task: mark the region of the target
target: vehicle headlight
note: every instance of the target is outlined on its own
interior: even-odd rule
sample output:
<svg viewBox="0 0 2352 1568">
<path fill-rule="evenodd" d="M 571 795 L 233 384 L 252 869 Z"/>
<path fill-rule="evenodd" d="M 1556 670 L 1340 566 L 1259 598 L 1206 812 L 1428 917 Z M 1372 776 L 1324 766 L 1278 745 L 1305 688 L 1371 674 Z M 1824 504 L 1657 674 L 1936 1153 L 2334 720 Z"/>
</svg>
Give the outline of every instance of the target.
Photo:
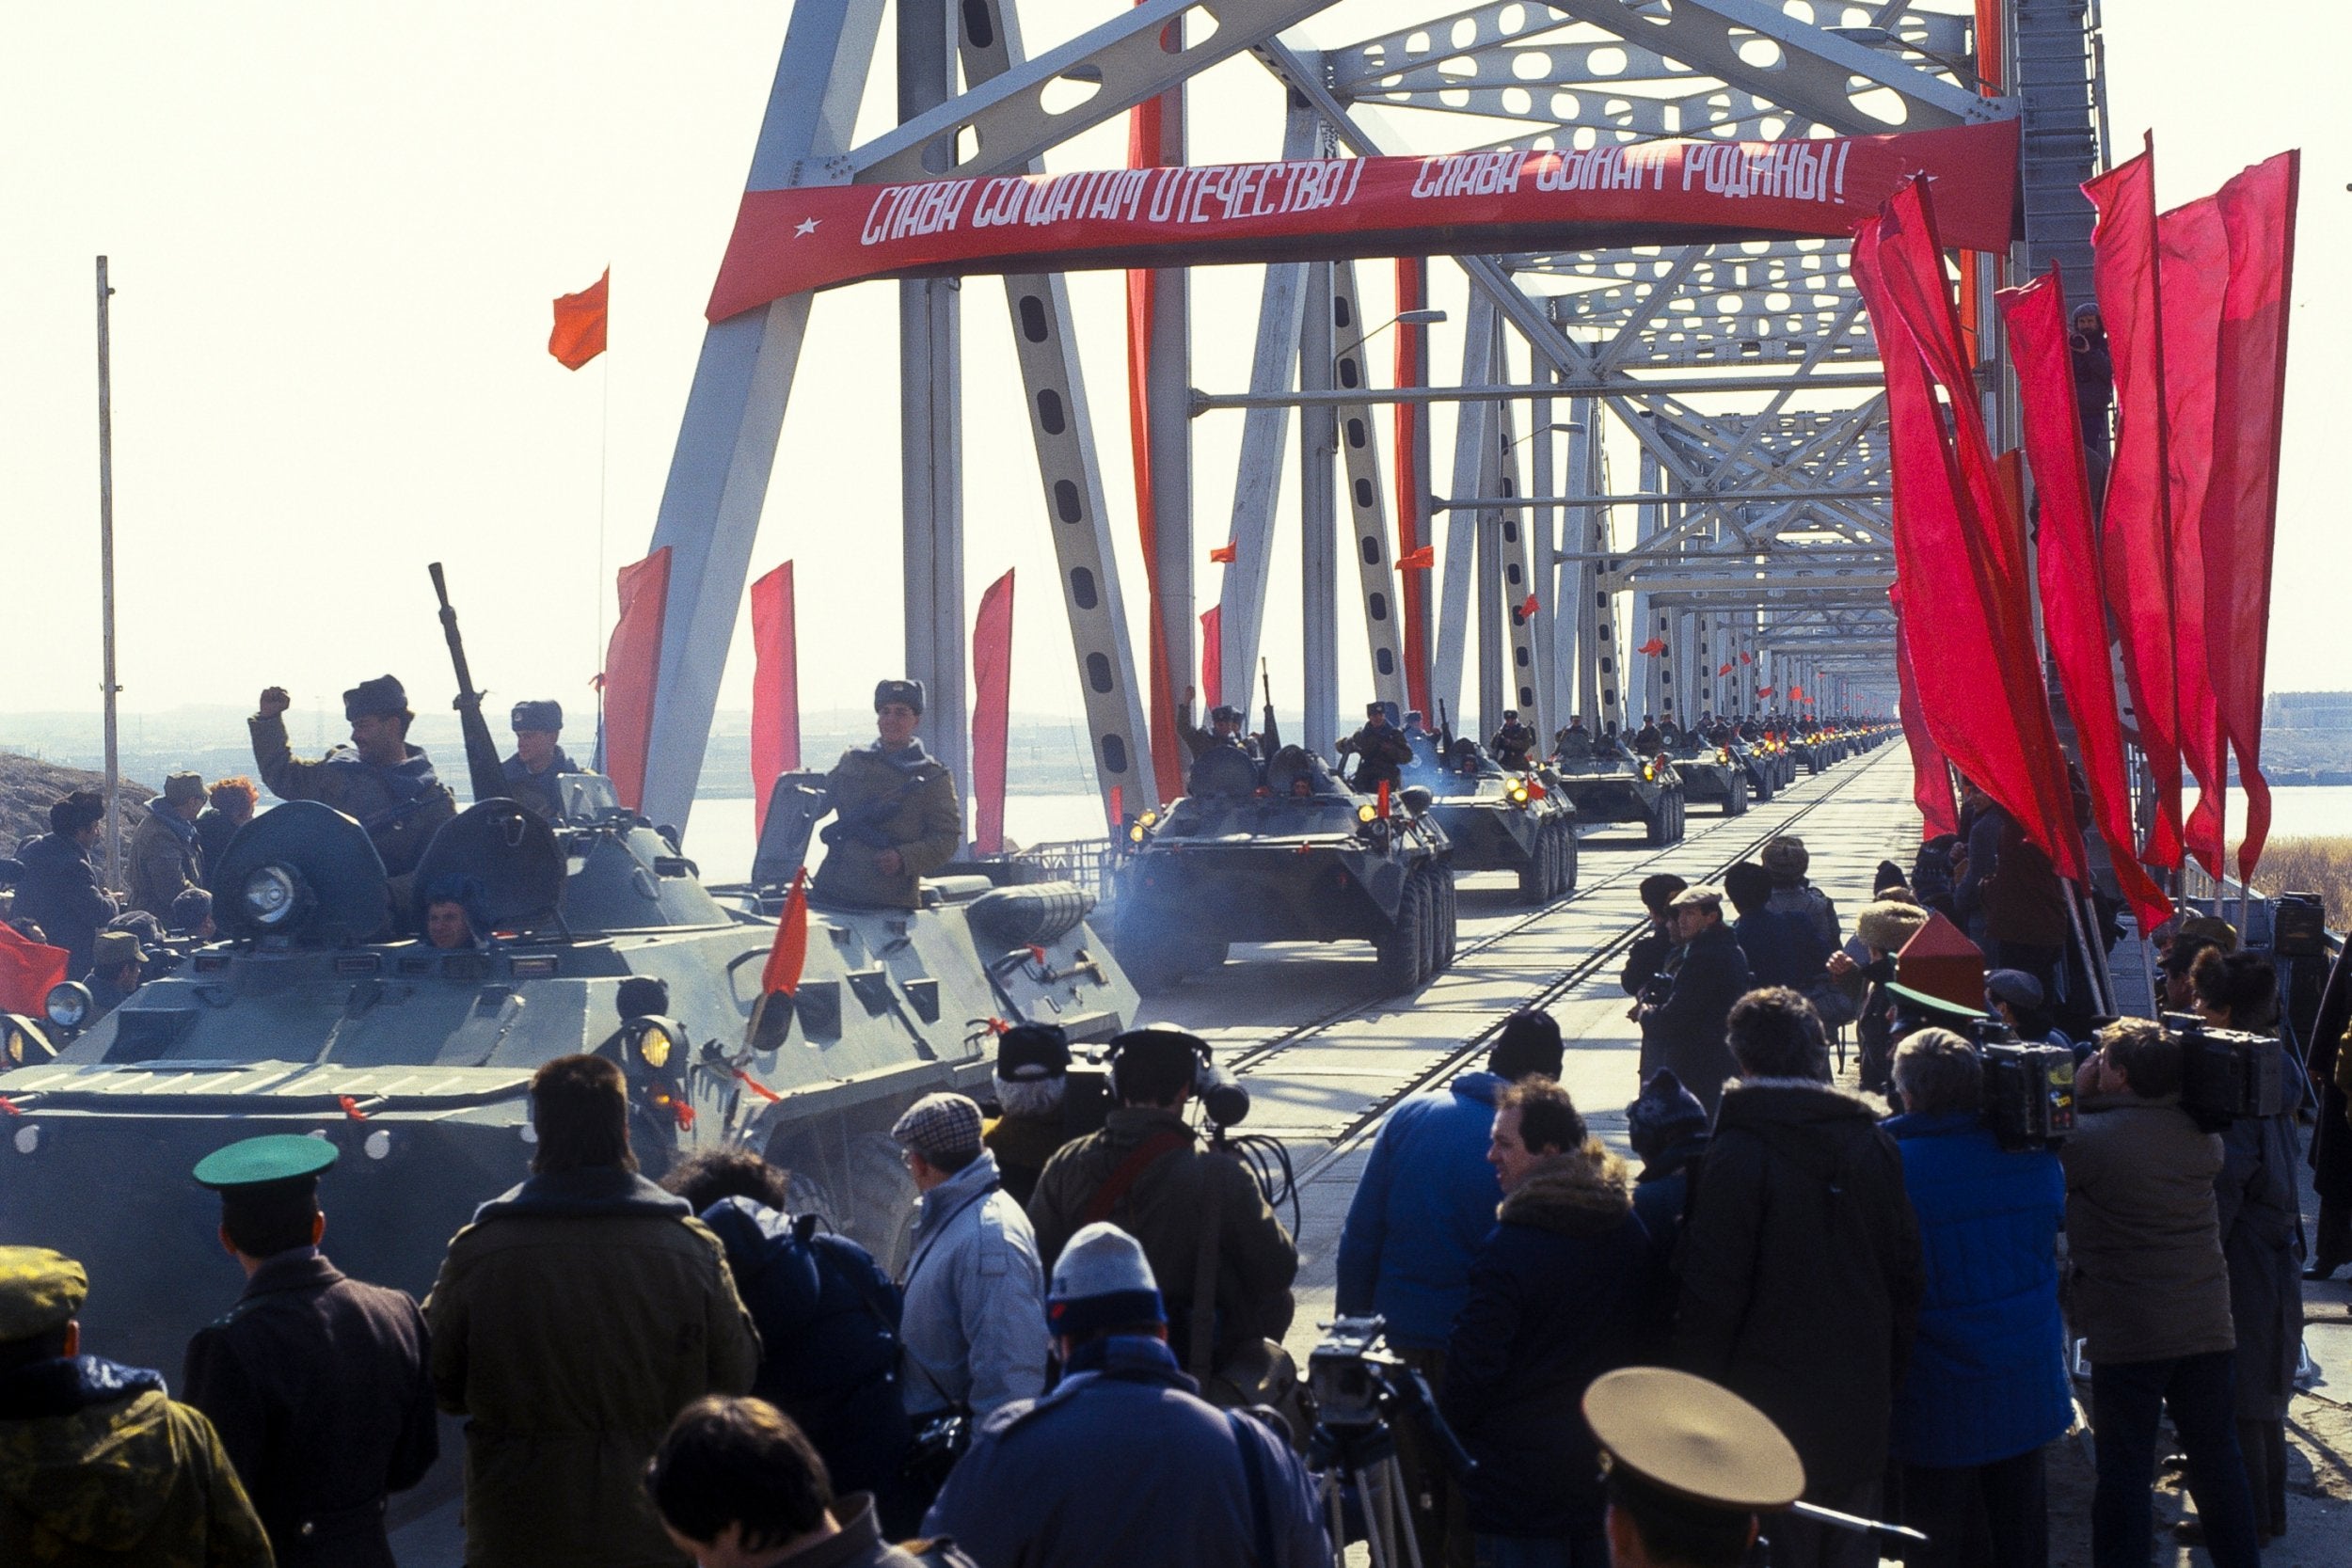
<svg viewBox="0 0 2352 1568">
<path fill-rule="evenodd" d="M 1140 844 L 1146 838 L 1148 830 L 1140 822 L 1129 830 L 1129 836 L 1134 843 Z"/>
<path fill-rule="evenodd" d="M 286 923 L 294 912 L 298 899 L 298 885 L 292 872 L 281 866 L 271 864 L 254 871 L 246 879 L 241 895 L 246 912 L 258 925 L 273 927 Z"/>
<path fill-rule="evenodd" d="M 1153 810 L 1147 810 L 1139 818 L 1139 825 L 1146 829 L 1152 827 L 1159 819 L 1157 812 Z"/>
<path fill-rule="evenodd" d="M 1512 788 L 1509 792 L 1509 798 L 1515 804 L 1525 805 L 1529 800 L 1529 792 L 1523 784 Z"/>
<path fill-rule="evenodd" d="M 79 1028 L 89 1015 L 94 1004 L 91 993 L 79 982 L 66 981 L 51 987 L 44 999 L 44 1011 L 49 1021 L 61 1028 L 70 1029 Z"/>
<path fill-rule="evenodd" d="M 1377 819 L 1378 814 L 1376 806 L 1368 802 L 1359 805 L 1357 811 L 1358 821 L 1368 825 Z"/>
</svg>

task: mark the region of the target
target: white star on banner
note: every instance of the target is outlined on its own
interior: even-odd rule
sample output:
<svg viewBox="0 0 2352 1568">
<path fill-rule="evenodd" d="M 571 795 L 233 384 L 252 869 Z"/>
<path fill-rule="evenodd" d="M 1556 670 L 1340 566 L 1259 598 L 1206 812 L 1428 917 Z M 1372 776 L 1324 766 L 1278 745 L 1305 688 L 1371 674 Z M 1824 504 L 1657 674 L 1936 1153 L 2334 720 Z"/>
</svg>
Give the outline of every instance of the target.
<svg viewBox="0 0 2352 1568">
<path fill-rule="evenodd" d="M 809 218 L 799 223 L 794 231 L 795 237 L 804 236 L 813 232 L 817 230 L 819 224 L 819 220 Z"/>
</svg>

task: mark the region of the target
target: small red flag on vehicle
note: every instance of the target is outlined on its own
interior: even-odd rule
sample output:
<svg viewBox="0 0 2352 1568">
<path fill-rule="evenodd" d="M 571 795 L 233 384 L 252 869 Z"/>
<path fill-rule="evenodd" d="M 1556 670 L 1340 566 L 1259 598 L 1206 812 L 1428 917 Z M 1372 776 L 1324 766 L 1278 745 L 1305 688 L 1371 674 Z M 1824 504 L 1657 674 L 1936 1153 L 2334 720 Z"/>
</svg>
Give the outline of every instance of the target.
<svg viewBox="0 0 2352 1568">
<path fill-rule="evenodd" d="M 804 964 L 807 942 L 808 910 L 805 887 L 806 871 L 804 866 L 796 873 L 780 917 L 774 942 L 761 978 L 762 994 L 792 996 L 796 991 Z"/>
<path fill-rule="evenodd" d="M 1235 562 L 1237 552 L 1237 546 L 1232 542 L 1225 545 L 1214 546 L 1208 552 L 1208 560 L 1213 563 L 1229 564 Z"/>
<path fill-rule="evenodd" d="M 596 283 L 581 292 L 558 297 L 553 304 L 554 322 L 548 351 L 568 369 L 577 370 L 606 351 L 610 267 Z"/>
</svg>

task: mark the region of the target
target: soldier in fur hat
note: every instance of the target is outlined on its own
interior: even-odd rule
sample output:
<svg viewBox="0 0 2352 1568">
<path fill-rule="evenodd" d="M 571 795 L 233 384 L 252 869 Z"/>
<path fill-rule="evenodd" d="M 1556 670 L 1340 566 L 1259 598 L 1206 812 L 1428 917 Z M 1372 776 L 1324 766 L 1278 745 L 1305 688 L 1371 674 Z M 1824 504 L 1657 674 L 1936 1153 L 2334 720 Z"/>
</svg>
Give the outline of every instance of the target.
<svg viewBox="0 0 2352 1568">
<path fill-rule="evenodd" d="M 916 733 L 927 695 L 920 680 L 883 680 L 875 689 L 878 739 L 867 748 L 846 752 L 827 778 L 834 819 L 820 833 L 828 848 L 811 892 L 821 900 L 848 906 L 916 908 L 920 879 L 952 860 L 963 843 L 961 806 L 948 769 L 926 752 Z"/>
</svg>

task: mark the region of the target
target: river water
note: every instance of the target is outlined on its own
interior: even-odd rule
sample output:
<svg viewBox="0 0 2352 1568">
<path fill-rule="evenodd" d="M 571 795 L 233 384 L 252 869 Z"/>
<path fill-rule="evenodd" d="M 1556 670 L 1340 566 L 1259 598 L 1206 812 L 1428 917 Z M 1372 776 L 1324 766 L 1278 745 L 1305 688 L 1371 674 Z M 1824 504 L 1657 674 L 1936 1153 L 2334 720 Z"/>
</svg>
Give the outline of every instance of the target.
<svg viewBox="0 0 2352 1568">
<path fill-rule="evenodd" d="M 2272 794 L 2273 818 L 2269 836 L 2273 839 L 2318 837 L 2352 837 L 2352 785 L 2303 785 L 2273 788 Z M 2228 831 L 2233 854 L 2247 819 L 2243 790 L 2232 787 L 2228 804 Z M 2200 793 L 2192 786 L 2185 791 L 2184 812 L 2193 809 Z"/>
</svg>

